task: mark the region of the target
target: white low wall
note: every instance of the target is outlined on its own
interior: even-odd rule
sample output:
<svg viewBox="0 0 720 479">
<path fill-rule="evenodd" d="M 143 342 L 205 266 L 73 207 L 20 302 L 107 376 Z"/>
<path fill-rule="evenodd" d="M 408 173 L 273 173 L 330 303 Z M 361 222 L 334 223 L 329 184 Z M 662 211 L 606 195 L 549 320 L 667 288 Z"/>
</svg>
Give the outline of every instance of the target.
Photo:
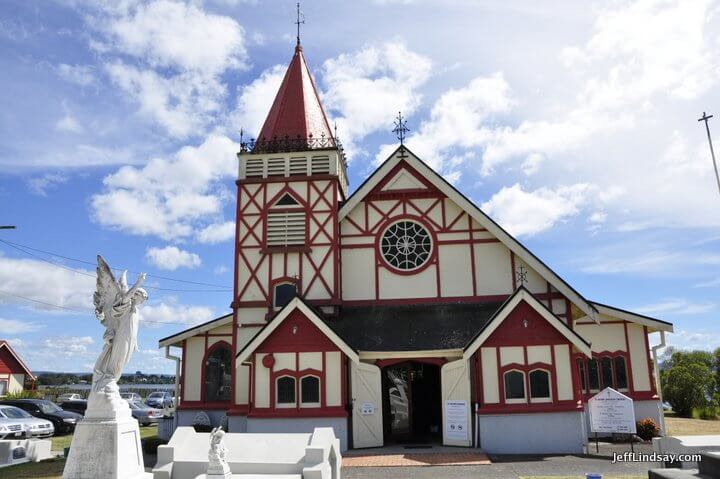
<svg viewBox="0 0 720 479">
<path fill-rule="evenodd" d="M 516 414 L 492 415 L 479 415 L 480 447 L 484 452 L 494 454 L 552 454 L 556 453 L 579 454 L 585 452 L 586 437 L 582 413 L 573 411 L 571 412 Z"/>
<path fill-rule="evenodd" d="M 313 431 L 317 427 L 328 427 L 333 429 L 335 436 L 339 439 L 341 452 L 345 452 L 348 448 L 348 418 L 341 418 L 247 418 L 246 428 L 248 433 L 308 433 Z"/>
</svg>

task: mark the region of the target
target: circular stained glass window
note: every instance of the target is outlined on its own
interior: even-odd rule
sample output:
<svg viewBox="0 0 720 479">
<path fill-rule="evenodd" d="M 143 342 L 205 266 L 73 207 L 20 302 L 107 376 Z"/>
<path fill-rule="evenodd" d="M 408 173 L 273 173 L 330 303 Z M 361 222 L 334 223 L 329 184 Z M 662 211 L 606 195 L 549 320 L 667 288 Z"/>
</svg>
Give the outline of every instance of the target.
<svg viewBox="0 0 720 479">
<path fill-rule="evenodd" d="M 380 246 L 381 252 L 386 262 L 397 269 L 405 271 L 411 271 L 419 268 L 427 262 L 432 252 L 432 241 L 429 233 L 421 224 L 411 221 L 399 221 L 389 226 L 382 235 Z"/>
</svg>

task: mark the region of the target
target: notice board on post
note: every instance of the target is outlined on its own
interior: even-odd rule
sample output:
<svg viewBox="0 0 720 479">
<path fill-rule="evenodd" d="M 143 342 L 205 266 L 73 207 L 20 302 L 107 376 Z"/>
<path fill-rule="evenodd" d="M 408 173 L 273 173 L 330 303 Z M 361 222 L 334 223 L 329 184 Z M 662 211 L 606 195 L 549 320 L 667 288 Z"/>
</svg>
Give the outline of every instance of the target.
<svg viewBox="0 0 720 479">
<path fill-rule="evenodd" d="M 590 424 L 591 432 L 600 433 L 617 433 L 632 434 L 636 433 L 636 425 L 633 401 L 632 399 L 609 387 L 589 399 L 588 404 L 588 411 L 590 415 Z"/>
</svg>

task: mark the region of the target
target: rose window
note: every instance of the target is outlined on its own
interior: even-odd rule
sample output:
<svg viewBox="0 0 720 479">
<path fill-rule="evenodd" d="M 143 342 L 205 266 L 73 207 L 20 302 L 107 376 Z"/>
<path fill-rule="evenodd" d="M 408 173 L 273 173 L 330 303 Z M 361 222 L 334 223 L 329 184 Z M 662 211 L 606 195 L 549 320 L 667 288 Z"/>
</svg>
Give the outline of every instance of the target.
<svg viewBox="0 0 720 479">
<path fill-rule="evenodd" d="M 429 233 L 423 226 L 418 223 L 410 221 L 399 221 L 389 226 L 382 235 L 380 247 L 383 257 L 388 264 L 400 270 L 407 271 L 411 271 L 419 268 L 426 263 L 432 252 L 432 241 Z"/>
</svg>

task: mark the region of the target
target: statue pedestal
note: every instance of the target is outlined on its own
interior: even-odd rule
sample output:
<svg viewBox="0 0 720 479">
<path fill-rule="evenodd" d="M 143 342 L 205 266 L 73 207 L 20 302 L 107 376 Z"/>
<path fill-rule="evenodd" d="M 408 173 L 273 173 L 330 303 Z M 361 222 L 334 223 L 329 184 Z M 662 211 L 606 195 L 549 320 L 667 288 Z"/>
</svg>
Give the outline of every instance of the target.
<svg viewBox="0 0 720 479">
<path fill-rule="evenodd" d="M 96 479 L 100 478 L 115 479 L 140 479 L 151 478 L 153 474 L 145 473 L 138 423 L 132 416 L 125 417 L 124 411 L 116 411 L 115 416 L 121 417 L 107 418 L 87 417 L 77 424 L 72 441 L 69 455 L 64 470 L 63 479 Z"/>
<path fill-rule="evenodd" d="M 220 464 L 209 464 L 206 475 L 206 479 L 227 479 L 233 477 L 229 465 L 226 463 L 222 463 Z"/>
</svg>

